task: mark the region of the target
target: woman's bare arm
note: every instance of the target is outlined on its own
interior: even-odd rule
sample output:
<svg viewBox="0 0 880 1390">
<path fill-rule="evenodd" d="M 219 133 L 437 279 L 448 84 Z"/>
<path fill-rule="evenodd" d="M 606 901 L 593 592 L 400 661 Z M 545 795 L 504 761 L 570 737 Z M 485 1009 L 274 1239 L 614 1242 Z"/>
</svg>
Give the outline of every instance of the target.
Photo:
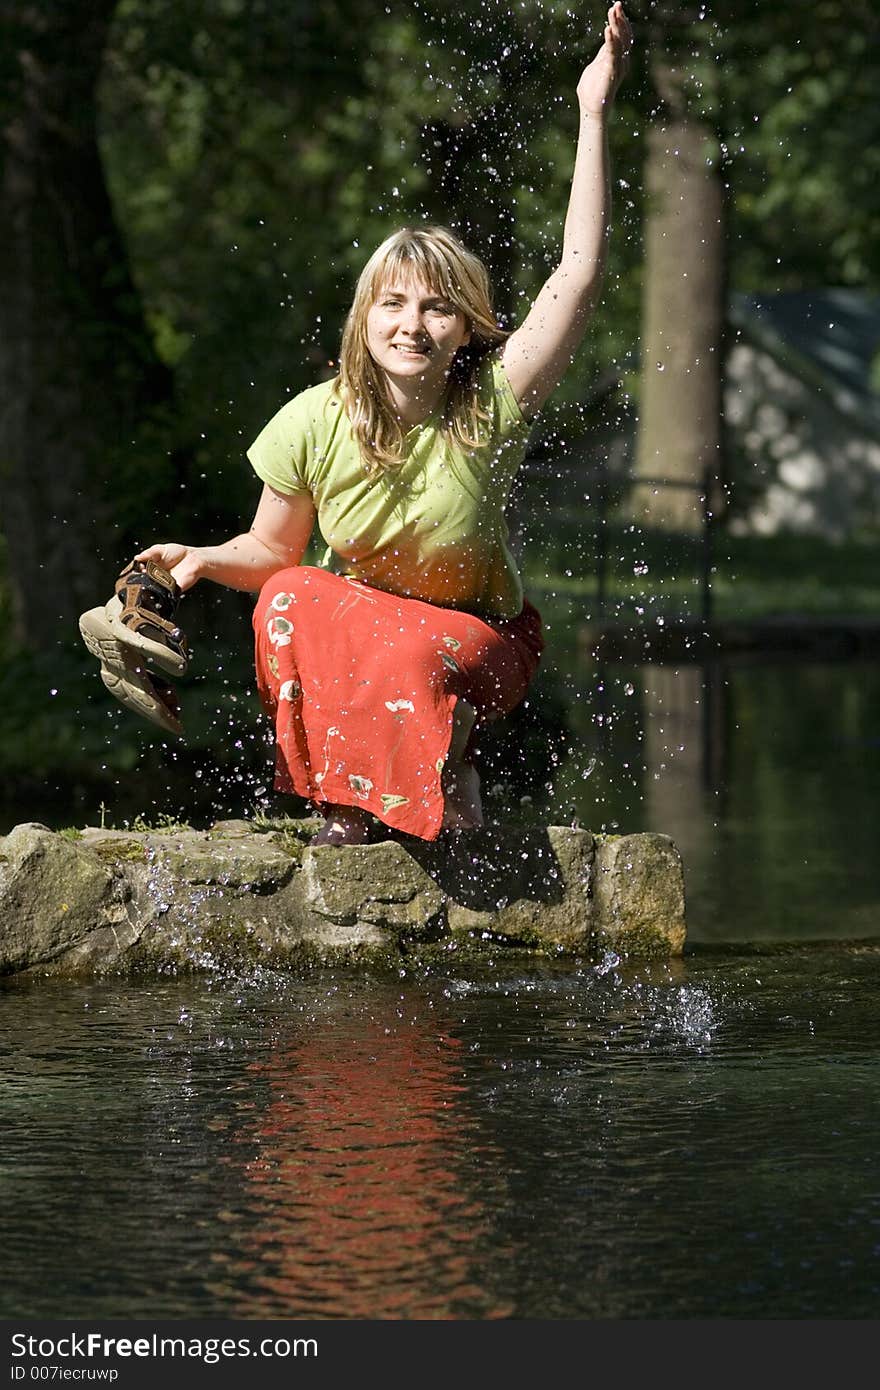
<svg viewBox="0 0 880 1390">
<path fill-rule="evenodd" d="M 584 71 L 577 87 L 580 116 L 579 135 L 560 263 L 543 286 L 522 325 L 508 338 L 503 351 L 504 366 L 514 392 L 526 416 L 534 415 L 561 380 L 583 336 L 589 318 L 599 296 L 604 271 L 611 204 L 607 125 L 615 93 L 624 73 L 632 43 L 632 32 L 620 2 L 609 8 L 602 49 Z"/>
<path fill-rule="evenodd" d="M 277 571 L 300 563 L 312 533 L 316 514 L 312 499 L 306 494 L 283 494 L 265 484 L 250 530 L 216 546 L 197 547 L 174 543 L 153 544 L 134 557 L 141 560 L 151 559 L 168 568 L 182 590 L 187 590 L 201 579 L 207 579 L 234 589 L 255 592 Z"/>
</svg>

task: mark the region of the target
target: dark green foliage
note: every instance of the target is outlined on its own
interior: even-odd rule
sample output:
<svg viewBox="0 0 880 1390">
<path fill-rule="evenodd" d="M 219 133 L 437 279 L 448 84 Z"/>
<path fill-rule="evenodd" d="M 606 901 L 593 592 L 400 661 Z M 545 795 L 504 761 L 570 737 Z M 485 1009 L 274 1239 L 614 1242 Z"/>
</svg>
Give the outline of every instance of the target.
<svg viewBox="0 0 880 1390">
<path fill-rule="evenodd" d="M 604 10 L 574 12 L 556 0 L 459 4 L 438 0 L 402 6 L 371 0 L 118 0 L 103 63 L 96 118 L 104 169 L 131 266 L 119 265 L 120 285 L 130 271 L 157 356 L 174 377 L 174 397 L 139 428 L 129 467 L 111 452 L 95 493 L 112 504 L 118 530 L 111 540 L 84 527 L 70 541 L 70 562 L 109 546 L 121 566 L 135 541 L 220 538 L 246 524 L 259 492 L 243 450 L 287 396 L 331 373 L 353 280 L 375 242 L 406 219 L 452 222 L 486 256 L 498 282 L 498 304 L 515 322 L 548 271 L 559 246 L 576 133 L 575 82 L 598 43 Z M 613 433 L 638 382 L 643 146 L 648 122 L 664 119 L 649 77 L 646 49 L 657 43 L 687 68 L 690 99 L 717 135 L 705 157 L 720 161 L 731 199 L 731 287 L 755 291 L 839 284 L 877 287 L 880 50 L 876 7 L 867 0 L 828 0 L 780 9 L 731 0 L 723 5 L 631 4 L 639 46 L 612 125 L 615 221 L 605 299 L 571 371 L 540 427 L 575 442 L 598 418 L 589 403 L 605 388 L 602 430 Z M 0 675 L 0 754 L 8 787 L 38 786 L 64 766 L 68 780 L 101 777 L 112 787 L 156 744 L 131 716 L 110 707 L 95 674 L 64 631 L 58 651 L 5 660 Z M 190 743 L 176 766 L 208 749 L 226 776 L 244 756 L 235 741 L 262 737 L 250 687 L 248 647 L 235 598 L 223 595 L 215 625 L 202 626 L 205 694 L 195 709 L 231 712 L 235 738 L 216 713 L 193 714 Z M 783 581 L 808 606 L 840 591 L 847 607 L 877 608 L 877 590 L 856 549 L 848 550 L 845 592 L 838 552 L 812 544 L 799 569 L 783 548 L 739 545 L 730 603 L 760 607 Z M 590 582 L 589 503 L 562 487 L 551 498 L 559 520 L 533 546 L 525 568 L 550 593 Z M 19 40 L 10 20 L 0 30 L 0 85 L 7 115 L 14 110 Z M 0 632 L 11 621 L 0 549 Z M 724 592 L 730 546 L 719 559 L 719 591 Z M 49 341 L 54 324 L 35 325 Z"/>
<path fill-rule="evenodd" d="M 602 13 L 584 18 L 558 3 L 455 5 L 435 0 L 405 8 L 347 0 L 290 6 L 241 0 L 180 6 L 168 0 L 122 0 L 117 11 L 101 92 L 100 124 L 106 168 L 157 347 L 176 375 L 178 471 L 163 505 L 141 514 L 140 539 L 173 525 L 199 540 L 223 532 L 251 509 L 256 495 L 242 451 L 284 398 L 331 373 L 353 280 L 375 242 L 406 219 L 450 221 L 485 256 L 495 273 L 499 305 L 516 322 L 558 251 L 576 132 L 574 86 L 583 61 L 596 49 Z M 545 430 L 560 417 L 571 435 L 590 421 L 585 406 L 598 383 L 620 380 L 625 391 L 637 388 L 640 293 L 641 160 L 647 123 L 664 116 L 647 71 L 646 51 L 659 46 L 686 68 L 692 109 L 717 133 L 706 159 L 719 161 L 731 195 L 731 285 L 762 290 L 826 283 L 877 284 L 877 184 L 876 21 L 870 5 L 829 0 L 794 12 L 756 9 L 742 2 L 701 8 L 680 4 L 632 5 L 639 47 L 611 129 L 615 172 L 615 226 L 605 299 L 576 362 L 545 416 Z"/>
</svg>

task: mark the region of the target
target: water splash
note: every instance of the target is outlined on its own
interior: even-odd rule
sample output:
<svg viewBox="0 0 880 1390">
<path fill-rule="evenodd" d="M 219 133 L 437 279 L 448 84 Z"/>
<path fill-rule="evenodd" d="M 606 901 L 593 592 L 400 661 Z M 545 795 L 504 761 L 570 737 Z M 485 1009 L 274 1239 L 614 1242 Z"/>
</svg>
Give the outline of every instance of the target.
<svg viewBox="0 0 880 1390">
<path fill-rule="evenodd" d="M 601 977 L 608 975 L 620 965 L 621 959 L 619 955 L 613 951 L 606 951 L 601 961 L 593 967 L 593 972 L 596 976 Z"/>
<path fill-rule="evenodd" d="M 675 1038 L 691 1046 L 704 1047 L 712 1043 L 719 1024 L 717 1006 L 710 993 L 700 986 L 682 985 L 672 992 L 665 1005 L 665 1018 L 660 1021 L 661 1029 L 670 1031 Z"/>
</svg>

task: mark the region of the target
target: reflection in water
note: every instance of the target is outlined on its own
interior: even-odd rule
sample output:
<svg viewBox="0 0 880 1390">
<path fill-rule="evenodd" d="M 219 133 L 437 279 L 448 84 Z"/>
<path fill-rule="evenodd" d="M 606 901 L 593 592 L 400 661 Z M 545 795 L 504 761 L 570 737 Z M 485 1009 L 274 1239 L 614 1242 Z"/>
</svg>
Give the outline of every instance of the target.
<svg viewBox="0 0 880 1390">
<path fill-rule="evenodd" d="M 239 1316 L 302 1317 L 406 1318 L 501 1317 L 511 1310 L 481 1285 L 478 1254 L 491 1223 L 485 1203 L 500 1201 L 497 1155 L 474 1133 L 462 1104 L 461 1043 L 436 1031 L 436 1019 L 410 1013 L 405 1020 L 399 1004 L 389 997 L 388 1020 L 360 1017 L 356 1026 L 303 1028 L 279 1041 L 268 1058 L 249 1065 L 256 1086 L 267 1099 L 233 1136 L 236 1145 L 254 1151 L 243 1165 L 245 1219 L 235 1221 L 233 1251 L 214 1257 L 222 1277 L 211 1276 L 211 1287 Z M 247 1296 L 236 1293 L 238 1275 L 251 1271 Z"/>
<path fill-rule="evenodd" d="M 646 817 L 650 825 L 669 835 L 680 845 L 686 841 L 704 855 L 714 827 L 705 802 L 711 795 L 711 766 L 707 753 L 709 743 L 707 725 L 713 706 L 707 695 L 706 669 L 695 665 L 677 669 L 656 665 L 643 667 L 640 673 L 644 698 Z"/>
<path fill-rule="evenodd" d="M 0 1128 L 3 1156 L 0 1220 L 0 1317 L 463 1318 L 871 1317 L 880 1296 L 880 1098 L 879 949 L 863 946 L 752 956 L 710 952 L 654 966 L 515 967 L 503 950 L 481 975 L 395 979 L 317 972 L 304 981 L 265 971 L 250 978 L 136 983 L 9 982 L 0 985 Z"/>
<path fill-rule="evenodd" d="M 713 661 L 690 665 L 601 666 L 583 657 L 575 674 L 564 677 L 570 688 L 568 756 L 556 780 L 556 803 L 590 829 L 631 832 L 648 830 L 671 835 L 682 853 L 686 875 L 689 942 L 797 941 L 880 937 L 880 870 L 875 845 L 880 799 L 880 668 L 870 662 L 764 662 L 720 656 Z"/>
</svg>

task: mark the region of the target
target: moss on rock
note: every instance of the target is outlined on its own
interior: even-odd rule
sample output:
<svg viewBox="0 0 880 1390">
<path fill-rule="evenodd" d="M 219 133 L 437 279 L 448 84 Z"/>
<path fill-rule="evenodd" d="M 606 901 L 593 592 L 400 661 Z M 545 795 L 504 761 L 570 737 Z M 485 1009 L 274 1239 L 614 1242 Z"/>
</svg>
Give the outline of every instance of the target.
<svg viewBox="0 0 880 1390">
<path fill-rule="evenodd" d="M 683 872 L 676 848 L 666 836 L 599 837 L 572 827 L 494 828 L 432 844 L 395 839 L 354 847 L 309 846 L 315 819 L 279 823 L 225 822 L 203 832 L 185 828 L 136 832 L 86 828 L 78 839 L 34 825 L 16 827 L 0 844 L 0 970 L 38 970 L 52 974 L 167 973 L 266 967 L 300 972 L 316 965 L 389 967 L 393 964 L 484 961 L 494 952 L 527 957 L 600 957 L 608 948 L 635 958 L 680 954 L 685 938 Z"/>
</svg>

